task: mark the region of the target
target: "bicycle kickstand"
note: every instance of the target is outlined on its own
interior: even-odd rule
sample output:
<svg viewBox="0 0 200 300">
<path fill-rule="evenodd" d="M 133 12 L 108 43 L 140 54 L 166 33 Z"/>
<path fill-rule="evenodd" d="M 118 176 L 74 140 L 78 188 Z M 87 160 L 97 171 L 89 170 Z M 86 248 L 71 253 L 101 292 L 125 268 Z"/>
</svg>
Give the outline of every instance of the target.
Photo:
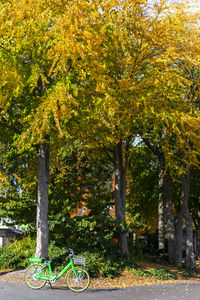
<svg viewBox="0 0 200 300">
<path fill-rule="evenodd" d="M 49 285 L 50 285 L 50 289 L 53 290 L 53 289 L 52 285 L 50 281 L 48 281 Z"/>
</svg>

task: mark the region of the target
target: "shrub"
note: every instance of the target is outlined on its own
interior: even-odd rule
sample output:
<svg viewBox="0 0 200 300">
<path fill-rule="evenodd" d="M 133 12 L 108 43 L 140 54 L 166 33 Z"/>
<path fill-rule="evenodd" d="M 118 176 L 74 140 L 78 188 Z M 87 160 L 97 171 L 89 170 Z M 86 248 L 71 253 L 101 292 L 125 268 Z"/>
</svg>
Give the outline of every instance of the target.
<svg viewBox="0 0 200 300">
<path fill-rule="evenodd" d="M 66 263 L 66 258 L 68 258 L 68 256 L 65 249 L 62 247 L 60 247 L 56 246 L 54 242 L 51 242 L 49 245 L 48 251 L 48 255 L 51 259 L 52 257 L 52 268 L 56 270 L 54 271 L 61 271 L 65 266 L 67 262 Z"/>
<path fill-rule="evenodd" d="M 74 249 L 75 253 L 86 258 L 86 263 L 85 267 L 89 272 L 91 277 L 107 277 L 112 278 L 119 275 L 127 266 L 136 276 L 153 276 L 159 279 L 164 279 L 173 278 L 174 274 L 169 271 L 162 269 L 152 269 L 148 271 L 143 270 L 140 266 L 135 265 L 135 261 L 139 258 L 145 259 L 145 254 L 141 258 L 140 253 L 137 257 L 132 250 L 129 259 L 127 259 L 119 254 L 115 245 L 111 243 L 108 238 L 108 243 L 104 243 L 104 247 L 86 247 L 81 244 L 77 244 L 77 241 L 69 246 Z M 0 256 L 0 269 L 22 269 L 27 267 L 29 263 L 27 258 L 34 256 L 36 241 L 29 237 L 25 237 L 22 239 L 13 241 L 5 247 L 1 249 Z M 49 243 L 49 256 L 53 259 L 51 267 L 57 271 L 61 271 L 67 263 L 66 259 L 68 258 L 66 251 L 62 246 L 57 246 L 55 241 Z M 152 262 L 152 256 L 147 258 Z"/>
<path fill-rule="evenodd" d="M 86 259 L 86 268 L 89 272 L 92 278 L 93 277 L 100 277 L 98 276 L 113 278 L 119 275 L 126 266 L 128 263 L 127 259 L 123 256 L 118 253 L 117 250 L 101 252 L 96 250 L 97 251 L 89 252 L 82 252 L 82 254 Z"/>
<path fill-rule="evenodd" d="M 1 249 L 0 256 L 0 269 L 18 269 L 25 268 L 28 264 L 28 258 L 32 256 L 33 256 L 35 248 L 35 241 L 33 240 L 29 237 L 26 237 L 21 240 L 18 240 L 12 241 L 6 246 Z"/>
<path fill-rule="evenodd" d="M 91 277 L 97 277 L 99 276 L 112 278 L 120 274 L 123 269 L 127 263 L 125 258 L 122 256 L 120 256 L 115 248 L 111 249 L 109 245 L 108 249 L 104 249 L 104 251 L 100 251 L 99 249 L 86 251 L 76 248 L 75 251 L 78 255 L 84 256 L 86 259 L 86 264 L 85 268 L 89 271 Z M 0 269 L 20 269 L 28 267 L 28 258 L 34 256 L 36 244 L 35 240 L 28 237 L 23 238 L 23 239 L 10 242 L 6 247 L 2 248 L 0 255 Z M 53 258 L 52 264 L 52 268 L 57 271 L 61 271 L 67 263 L 66 259 L 68 258 L 66 251 L 62 246 L 60 247 L 56 246 L 54 242 L 50 242 L 49 247 L 49 257 Z"/>
</svg>

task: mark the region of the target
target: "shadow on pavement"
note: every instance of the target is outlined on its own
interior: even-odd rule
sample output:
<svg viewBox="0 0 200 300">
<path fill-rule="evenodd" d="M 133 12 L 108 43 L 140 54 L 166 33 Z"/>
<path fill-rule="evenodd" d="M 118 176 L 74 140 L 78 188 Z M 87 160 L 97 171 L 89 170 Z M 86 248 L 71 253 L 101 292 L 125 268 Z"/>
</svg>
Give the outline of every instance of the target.
<svg viewBox="0 0 200 300">
<path fill-rule="evenodd" d="M 88 288 L 87 290 L 82 293 L 92 293 L 105 292 L 109 292 L 121 290 L 121 288 L 112 288 L 108 289 L 104 288 L 98 288 L 94 289 Z M 52 290 L 66 290 L 70 291 L 70 289 L 68 287 L 64 286 L 60 286 L 52 285 Z M 51 290 L 51 287 L 50 286 L 46 286 L 46 289 Z M 77 293 L 72 291 L 72 293 L 76 294 Z"/>
</svg>

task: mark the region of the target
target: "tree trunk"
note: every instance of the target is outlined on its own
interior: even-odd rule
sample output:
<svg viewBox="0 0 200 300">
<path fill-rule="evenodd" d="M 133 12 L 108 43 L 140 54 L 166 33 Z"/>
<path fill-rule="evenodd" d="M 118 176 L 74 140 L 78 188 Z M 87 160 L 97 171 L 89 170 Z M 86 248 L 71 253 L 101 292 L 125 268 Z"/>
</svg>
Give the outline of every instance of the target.
<svg viewBox="0 0 200 300">
<path fill-rule="evenodd" d="M 200 211 L 198 211 L 196 220 L 195 224 L 197 225 L 195 225 L 196 231 L 196 251 L 195 256 L 197 260 L 200 260 Z"/>
<path fill-rule="evenodd" d="M 182 205 L 181 207 L 178 214 L 176 226 L 175 241 L 175 247 L 174 251 L 175 251 L 174 263 L 177 267 L 181 267 L 182 265 L 182 245 L 183 227 L 183 217 L 184 209 Z"/>
<path fill-rule="evenodd" d="M 172 204 L 173 206 L 172 195 L 172 188 L 171 179 L 169 171 L 168 170 L 164 176 L 163 181 L 163 183 L 165 196 L 166 206 L 167 227 L 168 243 L 168 254 L 170 263 L 174 264 L 174 258 L 175 250 L 174 252 L 175 242 L 175 223 L 173 209 Z"/>
<path fill-rule="evenodd" d="M 193 241 L 193 220 L 191 215 L 189 211 L 189 207 L 188 205 L 189 199 L 189 195 L 191 176 L 191 171 L 189 168 L 187 174 L 183 175 L 182 180 L 182 193 L 183 197 L 184 215 L 186 223 L 186 253 L 185 264 L 187 268 L 194 269 L 196 266 L 195 256 L 194 252 Z"/>
<path fill-rule="evenodd" d="M 164 220 L 164 207 L 163 194 L 161 191 L 159 195 L 158 212 L 158 249 L 163 250 L 161 249 L 165 249 L 165 237 Z M 163 184 L 163 181 L 162 172 L 160 172 L 159 181 L 159 187 L 161 188 Z"/>
<path fill-rule="evenodd" d="M 126 162 L 124 166 L 123 159 L 123 143 L 121 140 L 114 148 L 114 155 L 115 177 L 115 189 L 114 193 L 115 201 L 115 211 L 117 220 L 124 223 L 125 226 L 125 220 L 126 198 Z M 118 238 L 118 247 L 121 253 L 125 255 L 129 255 L 128 248 L 127 237 L 127 233 L 125 232 L 120 232 Z M 120 228 L 119 231 L 121 231 Z"/>
<path fill-rule="evenodd" d="M 192 217 L 188 211 L 185 215 L 186 223 L 186 253 L 185 264 L 187 268 L 192 269 L 196 268 L 195 253 L 194 254 L 193 237 L 193 221 Z"/>
<path fill-rule="evenodd" d="M 48 239 L 49 235 L 48 222 L 48 191 L 49 169 L 49 144 L 47 143 L 42 143 L 39 145 L 38 154 L 38 192 L 37 215 L 37 241 L 35 257 L 47 257 L 48 255 Z"/>
</svg>

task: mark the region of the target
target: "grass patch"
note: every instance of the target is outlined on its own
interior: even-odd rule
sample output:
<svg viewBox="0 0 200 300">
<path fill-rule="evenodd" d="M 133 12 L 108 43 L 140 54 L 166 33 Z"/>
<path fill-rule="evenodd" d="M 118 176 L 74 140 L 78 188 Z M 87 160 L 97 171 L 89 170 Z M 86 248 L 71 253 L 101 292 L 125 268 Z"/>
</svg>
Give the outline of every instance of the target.
<svg viewBox="0 0 200 300">
<path fill-rule="evenodd" d="M 197 270 L 192 270 L 185 267 L 182 267 L 178 268 L 179 271 L 183 277 L 192 278 L 192 277 L 196 277 L 199 273 L 199 271 Z"/>
<path fill-rule="evenodd" d="M 176 274 L 172 272 L 169 270 L 161 268 L 153 268 L 149 270 L 145 270 L 140 266 L 138 266 L 131 269 L 131 270 L 134 275 L 139 276 L 149 277 L 153 277 L 159 280 L 163 280 L 176 279 Z"/>
</svg>

